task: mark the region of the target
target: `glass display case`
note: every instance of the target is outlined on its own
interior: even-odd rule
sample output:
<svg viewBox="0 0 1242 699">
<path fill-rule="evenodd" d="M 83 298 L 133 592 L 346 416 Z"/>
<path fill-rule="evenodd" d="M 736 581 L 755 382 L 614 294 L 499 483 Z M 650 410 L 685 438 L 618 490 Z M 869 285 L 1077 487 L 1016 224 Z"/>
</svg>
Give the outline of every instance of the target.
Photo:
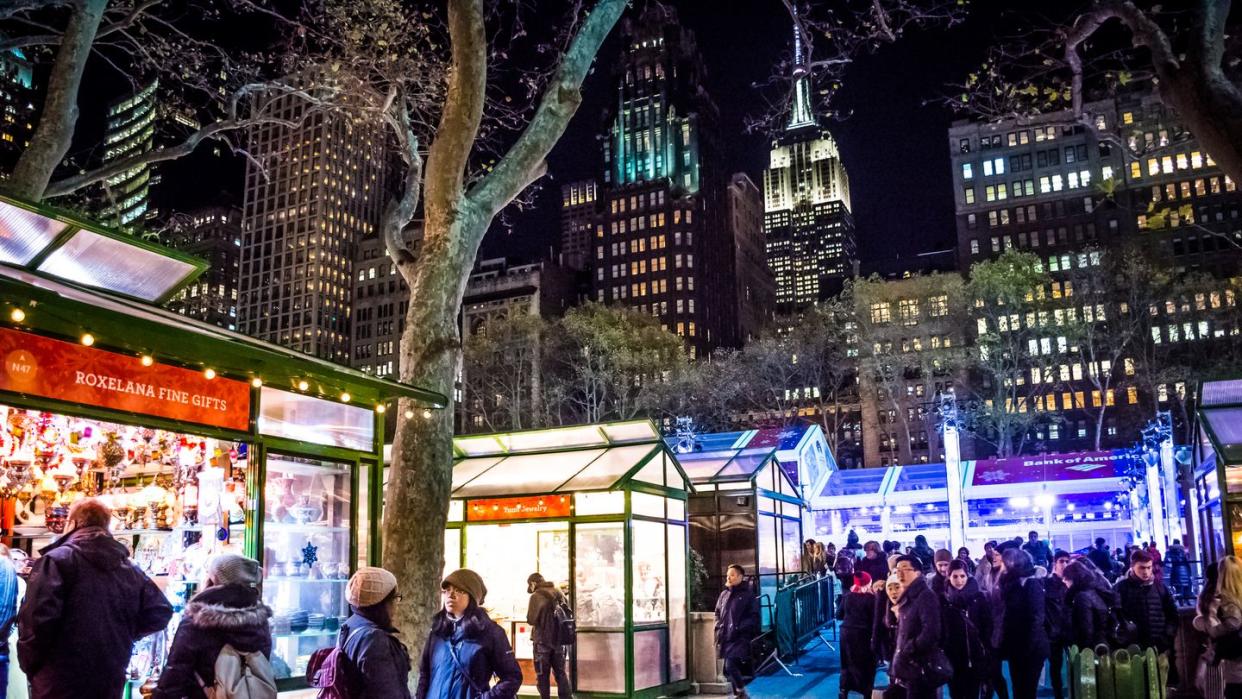
<svg viewBox="0 0 1242 699">
<path fill-rule="evenodd" d="M 459 546 L 464 562 L 481 574 L 489 589 L 487 607 L 510 636 L 524 680 L 523 695 L 535 693 L 530 630 L 524 619 L 529 599 L 524 580 L 534 571 L 561 587 L 574 610 L 577 633 L 572 659 L 575 697 L 654 697 L 688 690 L 688 597 L 686 520 L 688 481 L 648 420 L 516 433 L 457 438 L 446 547 Z M 457 560 L 457 552 L 446 552 L 446 562 Z"/>
<path fill-rule="evenodd" d="M 263 600 L 272 609 L 273 663 L 280 675 L 286 667 L 290 677 L 303 675 L 310 655 L 314 650 L 334 644 L 341 624 L 350 615 L 344 589 L 352 570 L 351 547 L 351 502 L 352 464 L 269 453 L 267 460 L 265 490 L 266 507 L 262 524 L 264 577 Z"/>
</svg>

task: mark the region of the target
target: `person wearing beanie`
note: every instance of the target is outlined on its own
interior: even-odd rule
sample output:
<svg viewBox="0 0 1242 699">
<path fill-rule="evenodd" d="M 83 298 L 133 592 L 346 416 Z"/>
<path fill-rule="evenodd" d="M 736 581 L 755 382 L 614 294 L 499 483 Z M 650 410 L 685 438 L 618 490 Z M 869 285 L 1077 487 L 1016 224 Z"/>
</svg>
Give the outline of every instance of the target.
<svg viewBox="0 0 1242 699">
<path fill-rule="evenodd" d="M 460 569 L 446 576 L 441 584 L 443 608 L 433 616 L 431 629 L 421 657 L 416 699 L 514 699 L 522 683 L 522 673 L 505 633 L 481 606 L 488 592 L 480 576 L 470 569 Z M 494 676 L 498 681 L 491 685 Z"/>
<path fill-rule="evenodd" d="M 851 691 L 860 693 L 864 699 L 870 699 L 874 687 L 877 664 L 876 655 L 872 640 L 876 609 L 876 596 L 873 591 L 871 575 L 863 570 L 855 573 L 852 587 L 844 594 L 836 615 L 841 622 L 841 672 L 839 690 L 839 699 L 846 699 Z"/>
<path fill-rule="evenodd" d="M 947 580 L 952 556 L 951 552 L 946 549 L 937 549 L 934 554 L 934 574 L 926 580 L 936 594 L 938 598 L 943 598 L 946 593 Z"/>
<path fill-rule="evenodd" d="M 569 607 L 566 598 L 553 582 L 545 580 L 540 573 L 536 572 L 527 577 L 527 587 L 529 598 L 526 620 L 531 627 L 531 637 L 534 653 L 534 664 L 536 676 L 536 685 L 542 699 L 550 699 L 550 680 L 555 676 L 558 699 L 572 699 L 572 687 L 566 671 L 566 651 L 559 636 L 555 611 L 562 606 Z"/>
<path fill-rule="evenodd" d="M 338 644 L 350 662 L 347 666 L 352 686 L 358 689 L 359 695 L 372 699 L 411 699 L 408 686 L 411 663 L 408 651 L 398 636 L 398 632 L 393 623 L 393 613 L 401 598 L 396 577 L 389 571 L 379 567 L 365 566 L 359 568 L 349 580 L 346 589 L 346 599 L 351 609 L 351 615 L 341 626 Z"/>
<path fill-rule="evenodd" d="M 215 681 L 215 662 L 222 648 L 227 644 L 242 653 L 261 652 L 263 656 L 270 659 L 272 644 L 269 622 L 272 612 L 260 599 L 261 568 L 257 560 L 234 554 L 220 554 L 208 561 L 203 589 L 191 598 L 186 607 L 169 652 L 168 659 L 159 677 L 159 683 L 153 695 L 153 699 L 207 699 L 202 686 L 211 687 Z"/>
<path fill-rule="evenodd" d="M 894 570 L 885 580 L 881 581 L 881 587 L 875 597 L 875 605 L 872 648 L 877 660 L 891 663 L 894 654 L 897 626 L 897 620 L 893 607 L 901 597 L 904 587 L 900 578 Z"/>
</svg>

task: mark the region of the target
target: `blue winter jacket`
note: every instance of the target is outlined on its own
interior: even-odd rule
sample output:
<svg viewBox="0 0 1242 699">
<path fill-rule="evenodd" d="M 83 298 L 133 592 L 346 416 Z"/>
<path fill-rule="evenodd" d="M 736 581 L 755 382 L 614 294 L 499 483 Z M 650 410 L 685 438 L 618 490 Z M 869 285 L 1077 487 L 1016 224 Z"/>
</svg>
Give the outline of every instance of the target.
<svg viewBox="0 0 1242 699">
<path fill-rule="evenodd" d="M 391 629 L 385 629 L 355 610 L 343 625 L 342 632 L 346 638 L 342 649 L 357 670 L 355 681 L 361 689 L 361 695 L 370 699 L 409 699 L 410 695 L 407 685 L 410 666 L 408 651 Z"/>
<path fill-rule="evenodd" d="M 416 699 L 513 699 L 522 683 L 522 674 L 508 640 L 500 626 L 493 622 L 483 609 L 474 606 L 460 621 L 454 622 L 446 617 L 443 611 L 437 613 L 420 661 L 420 668 Z M 490 687 L 493 675 L 500 681 Z M 462 675 L 463 671 L 470 677 L 469 682 Z M 454 662 L 452 653 L 456 653 L 457 663 Z"/>
</svg>

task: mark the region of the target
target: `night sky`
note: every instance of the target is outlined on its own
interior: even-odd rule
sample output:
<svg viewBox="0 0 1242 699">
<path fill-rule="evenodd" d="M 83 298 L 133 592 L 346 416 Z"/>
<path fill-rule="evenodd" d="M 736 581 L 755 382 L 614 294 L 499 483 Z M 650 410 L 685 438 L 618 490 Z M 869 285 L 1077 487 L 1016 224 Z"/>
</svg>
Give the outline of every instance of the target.
<svg viewBox="0 0 1242 699">
<path fill-rule="evenodd" d="M 955 239 L 947 131 L 955 116 L 938 104 L 949 83 L 958 81 L 981 62 L 1001 10 L 994 4 L 976 9 L 964 24 L 952 29 L 915 32 L 850 66 L 835 105 L 847 117 L 827 122 L 839 145 L 849 175 L 860 257 L 865 267 L 953 246 Z M 727 3 L 690 2 L 674 2 L 684 25 L 694 31 L 708 70 L 708 89 L 721 110 L 721 135 L 729 172 L 744 171 L 761 187 L 769 149 L 769 137 L 745 132 L 746 117 L 762 111 L 765 105 L 752 86 L 765 78 L 791 47 L 791 25 L 780 0 L 733 0 Z M 485 242 L 483 254 L 535 257 L 559 236 L 559 192 L 561 183 L 599 175 L 597 135 L 602 128 L 601 113 L 610 96 L 609 67 L 620 49 L 615 39 L 606 47 L 585 87 L 585 100 L 564 138 L 549 158 L 550 177 L 543 179 L 536 210 L 509 216 L 506 225 L 496 225 Z"/>
</svg>

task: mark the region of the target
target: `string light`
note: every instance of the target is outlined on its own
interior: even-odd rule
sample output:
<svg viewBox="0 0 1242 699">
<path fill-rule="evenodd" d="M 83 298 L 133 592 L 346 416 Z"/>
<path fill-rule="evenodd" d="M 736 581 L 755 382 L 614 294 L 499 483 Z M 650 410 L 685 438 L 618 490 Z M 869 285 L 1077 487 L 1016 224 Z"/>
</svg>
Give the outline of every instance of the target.
<svg viewBox="0 0 1242 699">
<path fill-rule="evenodd" d="M 258 377 L 254 377 L 251 381 L 251 385 L 255 388 L 259 388 L 262 387 L 263 383 L 262 379 Z"/>
<path fill-rule="evenodd" d="M 93 335 L 89 333 L 84 333 L 80 338 L 80 342 L 85 346 L 90 347 L 95 343 L 95 339 Z"/>
<path fill-rule="evenodd" d="M 26 313 L 20 308 L 13 308 L 10 313 L 10 320 L 16 323 L 20 323 L 24 321 L 26 317 Z"/>
<path fill-rule="evenodd" d="M 352 396 L 347 392 L 342 392 L 340 396 L 340 401 L 347 403 L 351 401 Z"/>
<path fill-rule="evenodd" d="M 215 370 L 211 368 L 207 368 L 204 372 L 205 379 L 211 380 L 215 378 L 216 374 Z"/>
<path fill-rule="evenodd" d="M 386 412 L 386 408 L 383 404 L 379 404 L 375 406 L 375 411 L 380 414 L 384 414 Z"/>
<path fill-rule="evenodd" d="M 149 355 L 142 355 L 140 359 L 142 366 L 149 367 L 154 364 L 154 359 Z"/>
<path fill-rule="evenodd" d="M 309 383 L 305 380 L 300 380 L 297 385 L 298 390 L 303 391 L 307 391 L 309 388 Z"/>
</svg>

